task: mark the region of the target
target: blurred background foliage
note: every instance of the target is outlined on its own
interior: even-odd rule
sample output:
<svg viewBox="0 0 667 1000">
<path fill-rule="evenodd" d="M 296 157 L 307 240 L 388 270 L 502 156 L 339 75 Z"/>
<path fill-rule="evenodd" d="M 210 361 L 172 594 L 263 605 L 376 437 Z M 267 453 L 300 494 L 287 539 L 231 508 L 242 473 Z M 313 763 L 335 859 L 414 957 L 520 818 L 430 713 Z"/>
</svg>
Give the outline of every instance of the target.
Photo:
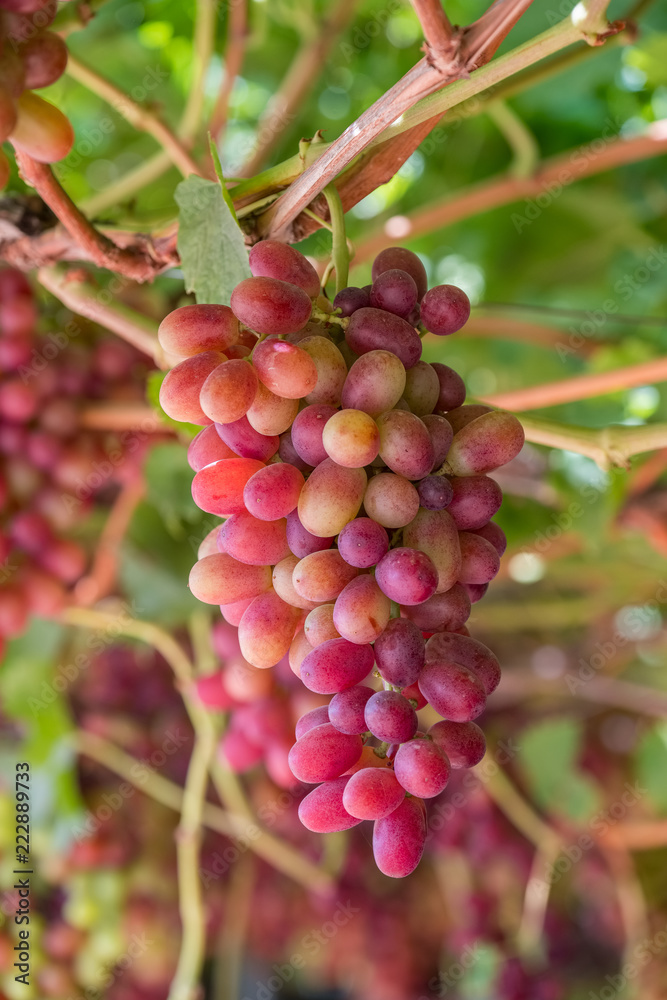
<svg viewBox="0 0 667 1000">
<path fill-rule="evenodd" d="M 617 900 L 596 854 L 554 888 L 547 924 L 554 948 L 532 985 L 511 987 L 515 956 L 508 944 L 521 920 L 522 886 L 507 885 L 488 857 L 507 860 L 523 834 L 503 785 L 490 784 L 499 833 L 487 842 L 479 896 L 498 920 L 460 986 L 416 986 L 434 975 L 425 960 L 405 992 L 390 992 L 389 976 L 372 982 L 337 952 L 309 972 L 313 998 L 335 983 L 343 996 L 434 997 L 597 997 L 640 934 L 664 928 L 667 909 L 665 851 L 655 829 L 667 812 L 667 691 L 665 609 L 667 598 L 667 455 L 635 457 L 629 470 L 602 471 L 590 460 L 570 452 L 529 446 L 499 477 L 506 495 L 498 520 L 511 542 L 500 576 L 471 618 L 471 631 L 497 651 L 506 673 L 487 723 L 495 740 L 516 739 L 523 750 L 506 770 L 535 810 L 560 829 L 577 830 L 616 801 L 626 782 L 642 784 L 630 818 L 649 825 L 653 839 L 637 855 L 621 848 L 610 869 Z M 523 199 L 404 242 L 422 256 L 432 281 L 462 285 L 476 306 L 477 334 L 427 342 L 425 358 L 444 361 L 461 372 L 473 397 L 662 358 L 667 344 L 667 188 L 664 155 L 600 173 L 565 188 L 535 213 Z M 651 127 L 667 134 L 667 6 L 641 4 L 635 40 L 588 50 L 560 73 L 512 95 L 506 103 L 532 137 L 539 159 L 577 150 L 586 155 L 603 136 L 633 137 Z M 27 703 L 57 663 L 65 663 L 80 638 L 53 624 L 35 623 L 28 635 L 10 644 L 0 679 L 6 734 L 2 758 L 9 769 L 19 735 L 38 779 L 35 841 L 51 884 L 64 877 L 61 858 L 84 811 L 71 748 L 63 739 L 82 707 L 58 696 L 37 719 Z M 191 500 L 183 434 L 165 425 L 165 437 L 149 452 L 145 467 L 147 488 L 122 546 L 120 593 L 138 615 L 177 630 L 185 627 L 196 607 L 186 588 L 187 572 L 210 525 Z M 293 118 L 280 130 L 266 166 L 294 155 L 303 136 L 335 137 L 417 61 L 422 41 L 418 20 L 407 2 L 359 2 Z M 67 34 L 72 54 L 176 127 L 192 86 L 194 5 L 170 0 L 113 0 L 97 5 L 90 24 Z M 68 74 L 43 94 L 67 112 L 77 135 L 74 151 L 55 169 L 68 193 L 99 221 L 140 229 L 156 229 L 176 218 L 174 191 L 181 176 L 171 167 L 128 197 L 114 198 L 115 185 L 157 153 L 156 143 Z M 513 152 L 503 118 L 483 110 L 412 155 L 393 180 L 369 195 L 348 214 L 348 236 L 357 245 L 431 202 L 513 169 Z M 219 150 L 226 176 L 234 179 L 253 152 L 260 120 L 299 48 L 313 44 L 334 0 L 251 0 L 245 60 L 231 95 L 229 121 Z M 649 384 L 539 411 L 564 423 L 597 427 L 667 420 L 665 384 Z M 369 926 L 393 920 L 418 954 L 420 934 L 401 923 L 408 912 L 437 925 L 428 953 L 461 954 L 456 919 L 442 921 L 416 902 L 410 884 L 389 886 L 366 883 Z M 162 894 L 149 846 L 152 833 L 166 856 L 174 824 L 142 807 L 131 883 L 154 903 Z M 157 319 L 185 299 L 179 272 L 170 272 L 150 288 L 128 292 L 134 306 Z M 500 51 L 533 37 L 570 12 L 569 0 L 535 0 Z M 98 861 L 68 887 L 70 912 L 108 891 L 111 909 L 122 907 L 121 889 L 102 885 L 106 861 Z M 216 9 L 214 53 L 205 83 L 205 122 L 212 111 L 223 77 L 229 8 L 221 3 Z M 488 336 L 483 321 L 489 316 L 533 322 L 553 332 L 549 339 Z M 73 920 L 75 927 L 103 925 L 97 955 L 117 955 L 116 924 L 90 912 Z M 129 702 L 117 710 L 135 735 L 140 723 L 161 730 L 172 703 L 150 720 Z M 664 952 L 636 995 L 664 997 Z M 446 5 L 452 23 L 470 23 L 486 4 L 452 1 Z M 272 956 L 253 942 L 265 970 L 290 952 L 273 925 Z M 435 865 L 440 881 L 451 879 L 460 844 Z M 92 546 L 103 517 L 96 513 L 76 534 Z M 173 951 L 175 915 L 158 934 L 162 955 Z M 45 323 L 62 323 L 63 311 L 42 293 Z M 320 255 L 329 238 L 316 233 L 299 248 Z M 370 260 L 351 267 L 355 285 L 370 280 Z M 483 825 L 485 804 L 478 800 L 467 821 Z M 145 902 L 145 926 L 157 927 L 160 915 Z M 300 906 L 291 888 L 278 918 Z M 142 971 L 144 996 L 164 995 Z M 364 885 L 358 859 L 346 885 Z M 207 137 L 202 127 L 193 152 L 203 158 Z M 572 941 L 579 935 L 589 950 L 589 964 Z M 620 18 L 629 8 L 617 0 L 609 14 Z M 264 905 L 277 907 L 275 898 L 263 883 Z M 5 979 L 7 997 L 26 996 Z M 133 998 L 116 983 L 107 995 Z M 145 657 L 138 645 L 117 657 Z M 259 778 L 253 796 L 260 801 L 266 779 Z M 632 982 L 613 995 L 633 996 Z M 242 895 L 242 874 L 229 891 Z M 425 893 L 427 874 L 413 883 Z M 99 715 L 117 711 L 95 703 Z M 12 821 L 5 808 L 4 838 Z"/>
</svg>

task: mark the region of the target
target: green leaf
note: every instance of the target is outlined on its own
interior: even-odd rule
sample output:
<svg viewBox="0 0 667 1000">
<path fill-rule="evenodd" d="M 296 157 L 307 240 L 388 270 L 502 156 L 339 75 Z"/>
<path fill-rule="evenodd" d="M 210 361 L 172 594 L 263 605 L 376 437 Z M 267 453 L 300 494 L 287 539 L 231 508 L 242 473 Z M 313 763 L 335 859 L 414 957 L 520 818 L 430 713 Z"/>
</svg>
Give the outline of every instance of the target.
<svg viewBox="0 0 667 1000">
<path fill-rule="evenodd" d="M 176 188 L 175 199 L 180 209 L 178 248 L 187 291 L 194 292 L 199 303 L 216 303 L 229 305 L 232 291 L 240 281 L 250 276 L 248 257 L 243 235 L 224 197 L 220 184 L 193 175 L 182 181 Z"/>
<path fill-rule="evenodd" d="M 578 761 L 583 733 L 581 724 L 573 719 L 561 718 L 539 722 L 522 731 L 521 738 L 521 753 L 518 758 L 531 792 L 539 806 L 550 812 L 558 812 L 579 821 L 589 818 L 599 806 L 600 794 L 594 782 L 578 770 Z"/>
<path fill-rule="evenodd" d="M 656 810 L 661 813 L 667 813 L 667 783 L 664 778 L 667 771 L 667 722 L 661 722 L 646 734 L 637 750 L 635 758 L 636 773 L 640 784 L 646 787 L 648 796 Z"/>
<path fill-rule="evenodd" d="M 182 625 L 193 611 L 201 607 L 199 603 L 191 594 L 187 586 L 187 573 L 178 573 L 163 563 L 130 545 L 125 545 L 122 554 L 120 574 L 124 590 L 130 600 L 134 600 L 140 609 L 139 617 L 164 624 L 172 628 Z M 196 560 L 191 557 L 190 564 Z"/>
<path fill-rule="evenodd" d="M 187 461 L 187 453 L 181 444 L 174 442 L 156 445 L 149 453 L 145 466 L 147 486 L 147 498 L 160 512 L 168 524 L 174 521 L 183 519 L 189 522 L 200 520 L 200 512 L 193 500 L 191 491 L 193 472 Z"/>
<path fill-rule="evenodd" d="M 210 150 L 214 165 L 215 171 L 220 183 L 223 198 L 229 209 L 237 225 L 238 225 L 238 219 L 233 202 L 227 187 L 218 151 L 210 132 L 208 134 Z"/>
</svg>

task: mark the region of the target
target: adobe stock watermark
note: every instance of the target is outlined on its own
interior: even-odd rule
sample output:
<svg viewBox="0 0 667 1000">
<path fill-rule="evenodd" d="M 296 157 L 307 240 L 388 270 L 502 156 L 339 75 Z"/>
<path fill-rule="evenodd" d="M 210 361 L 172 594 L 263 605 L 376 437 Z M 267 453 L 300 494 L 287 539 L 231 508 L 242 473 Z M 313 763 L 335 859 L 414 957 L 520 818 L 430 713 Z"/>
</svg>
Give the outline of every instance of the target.
<svg viewBox="0 0 667 1000">
<path fill-rule="evenodd" d="M 230 870 L 240 857 L 250 850 L 253 843 L 262 835 L 263 831 L 256 823 L 248 820 L 243 832 L 233 836 L 234 842 L 226 847 L 222 852 L 213 853 L 206 865 L 199 868 L 199 876 L 205 888 L 207 888 Z M 297 801 L 307 794 L 309 790 L 306 786 L 296 785 L 292 791 L 283 790 L 275 799 L 262 803 L 257 810 L 257 817 L 266 829 L 272 828 L 280 816 Z"/>
<path fill-rule="evenodd" d="M 577 672 L 569 671 L 564 675 L 564 680 L 570 692 L 575 695 L 579 689 L 595 677 L 605 667 L 621 648 L 634 641 L 641 639 L 645 634 L 646 627 L 655 621 L 655 612 L 667 602 L 667 580 L 660 580 L 654 597 L 643 604 L 629 609 L 624 619 L 623 630 L 616 630 L 609 640 L 595 643 L 595 651 L 586 659 L 580 657 Z"/>
<path fill-rule="evenodd" d="M 623 793 L 608 807 L 598 812 L 586 825 L 586 829 L 571 843 L 562 848 L 561 852 L 554 862 L 546 867 L 544 878 L 531 880 L 531 887 L 541 892 L 556 884 L 566 874 L 583 858 L 585 854 L 596 846 L 596 838 L 601 836 L 627 816 L 638 802 L 648 793 L 648 789 L 642 787 L 638 781 L 632 785 L 626 781 Z"/>
<path fill-rule="evenodd" d="M 136 959 L 145 954 L 153 946 L 154 941 L 148 938 L 144 932 L 140 935 L 134 932 L 124 953 L 114 960 L 113 968 L 107 970 L 104 966 L 100 966 L 105 976 L 98 986 L 87 986 L 82 991 L 68 997 L 67 1000 L 103 1000 L 112 986 L 130 967 Z"/>
<path fill-rule="evenodd" d="M 517 233 L 520 233 L 538 219 L 579 175 L 580 169 L 597 156 L 611 143 L 617 139 L 622 123 L 618 118 L 608 119 L 605 122 L 600 136 L 573 151 L 568 158 L 568 165 L 564 164 L 556 176 L 544 182 L 541 192 L 533 198 L 524 199 L 523 213 L 514 212 L 511 215 L 511 221 Z"/>
<path fill-rule="evenodd" d="M 59 666 L 51 682 L 43 681 L 38 696 L 29 698 L 28 704 L 34 717 L 55 701 L 59 694 L 63 694 L 71 684 L 75 682 L 83 671 L 89 667 L 94 658 L 115 642 L 125 633 L 129 624 L 137 618 L 141 608 L 133 601 L 122 603 L 119 612 L 105 628 L 96 630 L 87 636 L 83 644 L 85 651 L 76 654 L 70 662 Z"/>
<path fill-rule="evenodd" d="M 652 937 L 648 937 L 635 946 L 631 953 L 631 960 L 626 962 L 617 974 L 604 976 L 607 984 L 597 991 L 589 990 L 587 1000 L 613 1000 L 639 975 L 640 971 L 663 952 L 667 946 L 667 925 L 662 929 L 656 932 Z"/>
<path fill-rule="evenodd" d="M 434 996 L 442 998 L 446 996 L 452 988 L 457 990 L 466 973 L 475 965 L 479 958 L 479 943 L 476 942 L 472 945 L 467 945 L 463 950 L 456 961 L 452 962 L 446 970 L 440 970 L 437 976 L 430 979 L 427 985 L 429 996 L 421 996 L 418 1000 L 431 1000 Z"/>
<path fill-rule="evenodd" d="M 467 770 L 461 781 L 463 791 L 456 791 L 445 801 L 438 802 L 431 811 L 428 820 L 427 843 L 434 837 L 455 814 L 457 810 L 465 807 L 469 800 L 470 794 L 487 783 L 520 752 L 521 746 L 510 738 L 497 743 L 492 757 L 486 757 L 472 770 Z"/>
<path fill-rule="evenodd" d="M 393 13 L 397 12 L 403 6 L 400 0 L 391 0 L 380 10 L 376 12 L 362 25 L 356 25 L 351 33 L 351 41 L 342 41 L 339 45 L 340 51 L 349 63 L 356 54 L 368 47 L 373 39 L 378 37 L 385 28 Z"/>
<path fill-rule="evenodd" d="M 554 347 L 561 361 L 576 353 L 582 348 L 588 339 L 594 336 L 607 322 L 609 318 L 619 311 L 619 302 L 629 302 L 637 292 L 652 279 L 655 274 L 667 264 L 667 249 L 661 245 L 651 249 L 643 262 L 631 272 L 625 274 L 615 282 L 613 288 L 617 298 L 611 297 L 605 300 L 598 309 L 587 311 L 584 320 L 580 323 L 569 326 L 570 335 L 566 342 L 558 341 Z"/>
<path fill-rule="evenodd" d="M 130 769 L 131 781 L 123 781 L 113 793 L 104 792 L 101 797 L 102 801 L 94 810 L 89 810 L 80 824 L 76 825 L 72 832 L 77 842 L 81 842 L 97 833 L 103 825 L 130 799 L 145 786 L 154 772 L 162 768 L 170 758 L 190 742 L 190 736 L 177 730 L 167 730 L 162 744 L 147 757 L 137 760 Z"/>
<path fill-rule="evenodd" d="M 329 920 L 325 921 L 319 928 L 308 932 L 300 941 L 299 948 L 285 964 L 273 964 L 273 974 L 264 981 L 258 980 L 251 997 L 246 994 L 241 1000 L 272 1000 L 294 977 L 297 971 L 306 967 L 308 958 L 314 958 L 336 935 L 341 928 L 346 926 L 361 910 L 349 901 L 339 902 Z"/>
</svg>

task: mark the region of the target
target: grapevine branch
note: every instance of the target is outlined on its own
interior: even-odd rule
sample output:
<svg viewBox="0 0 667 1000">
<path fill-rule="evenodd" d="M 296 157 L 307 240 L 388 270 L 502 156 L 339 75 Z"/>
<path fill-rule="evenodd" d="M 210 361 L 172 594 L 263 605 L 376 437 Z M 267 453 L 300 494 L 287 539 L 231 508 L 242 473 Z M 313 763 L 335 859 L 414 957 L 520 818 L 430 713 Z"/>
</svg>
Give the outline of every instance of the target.
<svg viewBox="0 0 667 1000">
<path fill-rule="evenodd" d="M 432 202 L 405 217 L 409 226 L 406 236 L 411 239 L 456 223 L 506 204 L 536 197 L 545 192 L 557 192 L 581 179 L 631 163 L 665 154 L 667 150 L 667 120 L 662 119 L 648 126 L 645 133 L 628 139 L 620 137 L 609 140 L 601 150 L 593 150 L 585 145 L 544 160 L 529 177 L 502 174 Z M 379 231 L 357 245 L 355 261 L 359 263 L 373 257 L 382 249 L 391 244 L 392 238 L 383 231 Z M 526 219 L 524 224 L 529 225 L 531 220 Z"/>
<path fill-rule="evenodd" d="M 143 238 L 145 246 L 141 249 L 139 243 L 129 248 L 121 248 L 94 227 L 66 193 L 54 175 L 49 165 L 38 162 L 17 148 L 16 157 L 22 177 L 27 184 L 34 188 L 60 221 L 72 239 L 96 265 L 121 274 L 138 282 L 150 281 L 171 262 L 161 259 L 148 237 Z"/>
<path fill-rule="evenodd" d="M 574 452 L 590 457 L 605 471 L 614 466 L 627 467 L 631 456 L 667 447 L 667 423 L 658 423 L 638 426 L 614 425 L 599 430 L 571 425 L 564 425 L 547 419 L 520 417 L 527 441 Z"/>
<path fill-rule="evenodd" d="M 655 358 L 649 361 L 605 372 L 584 374 L 553 382 L 481 397 L 482 401 L 496 407 L 517 411 L 539 409 L 607 394 L 649 384 L 667 381 L 667 358 Z"/>
<path fill-rule="evenodd" d="M 183 176 L 190 174 L 200 174 L 199 167 L 180 140 L 158 116 L 133 100 L 118 87 L 84 64 L 70 53 L 68 59 L 66 71 L 69 75 L 108 103 L 136 129 L 147 132 L 159 143 Z"/>
<path fill-rule="evenodd" d="M 248 7 L 247 0 L 238 0 L 228 5 L 228 15 L 227 36 L 225 52 L 225 70 L 221 86 L 211 118 L 211 132 L 217 144 L 221 142 L 226 127 L 229 110 L 229 105 L 235 82 L 242 69 L 248 34 Z"/>
</svg>

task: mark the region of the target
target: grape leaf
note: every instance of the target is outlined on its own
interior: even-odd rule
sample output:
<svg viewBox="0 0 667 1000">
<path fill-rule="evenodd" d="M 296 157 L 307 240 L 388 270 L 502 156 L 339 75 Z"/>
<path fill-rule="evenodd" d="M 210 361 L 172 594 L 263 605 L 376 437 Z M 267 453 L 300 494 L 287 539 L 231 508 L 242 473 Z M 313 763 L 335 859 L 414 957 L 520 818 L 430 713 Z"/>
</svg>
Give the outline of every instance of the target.
<svg viewBox="0 0 667 1000">
<path fill-rule="evenodd" d="M 178 246 L 187 292 L 194 292 L 198 303 L 213 303 L 229 305 L 232 291 L 239 282 L 250 276 L 247 251 L 243 235 L 226 202 L 220 184 L 192 175 L 180 183 L 176 189 L 175 198 L 180 210 Z"/>
<path fill-rule="evenodd" d="M 561 718 L 541 721 L 524 729 L 521 734 L 521 753 L 517 759 L 536 802 L 548 812 L 558 812 L 578 821 L 588 820 L 599 806 L 600 798 L 599 791 L 593 780 L 578 769 L 578 760 L 583 735 L 581 724 L 572 719 Z"/>
</svg>

